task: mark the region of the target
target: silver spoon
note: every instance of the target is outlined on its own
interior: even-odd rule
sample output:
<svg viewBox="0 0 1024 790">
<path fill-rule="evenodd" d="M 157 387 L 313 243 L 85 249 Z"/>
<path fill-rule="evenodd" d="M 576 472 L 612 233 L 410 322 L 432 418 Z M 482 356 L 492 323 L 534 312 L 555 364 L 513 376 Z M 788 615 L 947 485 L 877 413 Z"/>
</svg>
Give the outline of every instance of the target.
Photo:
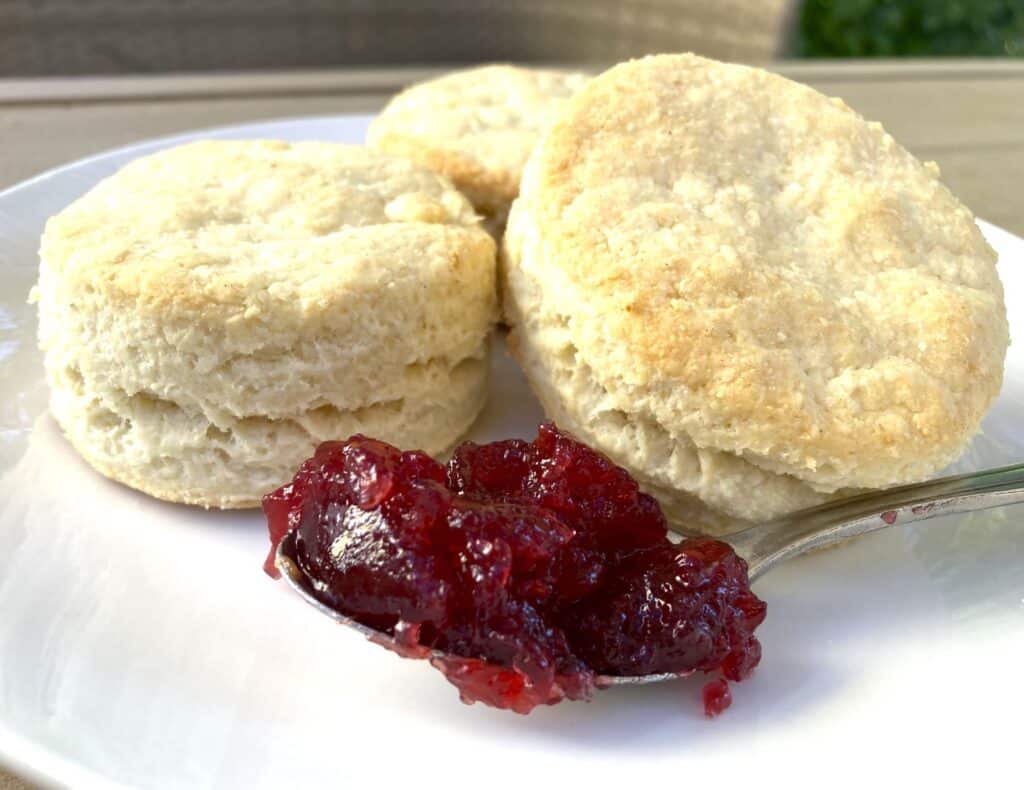
<svg viewBox="0 0 1024 790">
<path fill-rule="evenodd" d="M 753 581 L 784 560 L 850 538 L 891 527 L 925 520 L 940 516 L 981 510 L 1024 502 L 1024 464 L 1010 466 L 868 493 L 832 502 L 743 530 L 723 538 L 748 564 L 749 579 Z M 403 652 L 391 636 L 354 620 L 330 608 L 314 597 L 303 574 L 287 555 L 295 536 L 292 532 L 277 546 L 275 565 L 289 585 L 308 603 L 332 619 L 356 630 L 377 644 Z M 597 686 L 644 684 L 686 677 L 691 671 L 630 676 L 597 676 Z M 444 657 L 444 652 L 433 650 L 426 657 Z"/>
</svg>

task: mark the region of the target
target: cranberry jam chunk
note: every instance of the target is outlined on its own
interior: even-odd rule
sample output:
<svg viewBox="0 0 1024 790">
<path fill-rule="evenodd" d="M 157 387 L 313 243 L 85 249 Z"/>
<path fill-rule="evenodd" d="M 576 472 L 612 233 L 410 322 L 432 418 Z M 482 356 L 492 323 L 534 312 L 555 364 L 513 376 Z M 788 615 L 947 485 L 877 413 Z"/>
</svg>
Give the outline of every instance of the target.
<svg viewBox="0 0 1024 790">
<path fill-rule="evenodd" d="M 463 443 L 445 468 L 421 452 L 403 452 L 383 442 L 361 436 L 321 445 L 291 482 L 263 499 L 273 547 L 265 569 L 274 576 L 273 553 L 287 534 L 294 533 L 292 557 L 318 598 L 336 610 L 394 637 L 403 655 L 446 654 L 431 660 L 459 689 L 462 699 L 527 713 L 537 705 L 590 697 L 601 675 L 633 675 L 662 672 L 717 672 L 734 681 L 747 677 L 760 660 L 760 646 L 753 632 L 765 617 L 765 605 L 749 589 L 746 565 L 727 544 L 703 538 L 670 543 L 662 510 L 622 468 L 546 423 L 534 441 L 511 440 L 482 445 Z"/>
</svg>

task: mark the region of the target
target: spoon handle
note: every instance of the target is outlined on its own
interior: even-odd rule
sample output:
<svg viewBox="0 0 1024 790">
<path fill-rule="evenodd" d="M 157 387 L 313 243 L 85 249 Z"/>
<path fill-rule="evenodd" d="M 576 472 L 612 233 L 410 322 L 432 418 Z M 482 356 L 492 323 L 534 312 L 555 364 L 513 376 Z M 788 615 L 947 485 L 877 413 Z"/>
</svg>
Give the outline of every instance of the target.
<svg viewBox="0 0 1024 790">
<path fill-rule="evenodd" d="M 799 512 L 730 535 L 725 538 L 748 563 L 751 581 L 781 561 L 842 540 L 886 528 L 946 515 L 981 510 L 1024 502 L 1024 463 L 1000 468 L 934 480 L 860 495 Z"/>
</svg>

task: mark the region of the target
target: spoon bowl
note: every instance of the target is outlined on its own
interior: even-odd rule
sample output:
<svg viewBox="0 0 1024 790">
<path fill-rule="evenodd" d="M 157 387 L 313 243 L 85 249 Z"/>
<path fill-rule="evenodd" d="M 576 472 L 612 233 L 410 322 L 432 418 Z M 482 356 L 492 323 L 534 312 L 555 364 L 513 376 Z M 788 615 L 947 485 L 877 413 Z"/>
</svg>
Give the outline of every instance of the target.
<svg viewBox="0 0 1024 790">
<path fill-rule="evenodd" d="M 393 636 L 366 625 L 326 605 L 316 597 L 305 576 L 288 554 L 293 547 L 294 533 L 290 533 L 280 542 L 275 553 L 274 564 L 288 585 L 311 606 L 338 623 L 352 628 L 374 643 L 403 655 L 408 653 L 405 647 L 396 642 Z M 683 678 L 693 674 L 693 670 L 684 672 L 650 674 L 638 676 L 621 676 L 597 675 L 594 680 L 596 685 L 603 688 L 618 685 L 636 685 Z M 442 651 L 434 649 L 415 656 L 428 659 L 449 657 Z"/>
</svg>

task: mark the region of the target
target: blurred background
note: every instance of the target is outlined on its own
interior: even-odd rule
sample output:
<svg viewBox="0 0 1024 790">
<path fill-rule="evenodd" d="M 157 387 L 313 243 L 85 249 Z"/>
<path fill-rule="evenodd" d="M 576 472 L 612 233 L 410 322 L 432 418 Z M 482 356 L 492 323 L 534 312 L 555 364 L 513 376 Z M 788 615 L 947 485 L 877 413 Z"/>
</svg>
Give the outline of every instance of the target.
<svg viewBox="0 0 1024 790">
<path fill-rule="evenodd" d="M 932 56 L 1024 56 L 1024 0 L 0 0 L 0 75 L 9 77 L 395 65 L 419 63 L 448 64 L 501 60 L 558 63 L 607 63 L 650 52 L 691 50 L 723 59 L 756 62 L 785 58 Z"/>
</svg>

